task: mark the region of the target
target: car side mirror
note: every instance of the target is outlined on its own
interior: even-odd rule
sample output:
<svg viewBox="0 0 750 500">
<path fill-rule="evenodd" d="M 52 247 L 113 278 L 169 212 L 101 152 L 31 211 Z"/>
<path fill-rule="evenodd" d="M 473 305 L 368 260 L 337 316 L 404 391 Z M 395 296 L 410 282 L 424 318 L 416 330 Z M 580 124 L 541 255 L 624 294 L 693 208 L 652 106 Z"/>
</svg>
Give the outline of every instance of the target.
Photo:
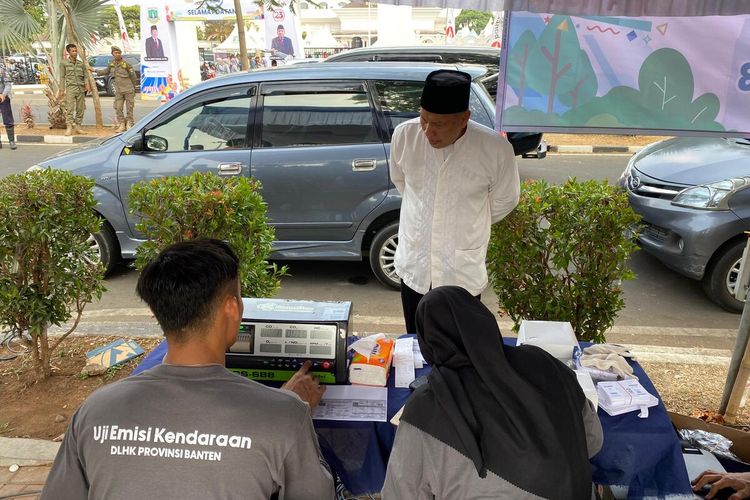
<svg viewBox="0 0 750 500">
<path fill-rule="evenodd" d="M 147 151 L 164 152 L 168 150 L 168 143 L 167 139 L 157 136 L 153 135 L 149 135 L 145 137 L 145 147 Z"/>
<path fill-rule="evenodd" d="M 130 138 L 126 143 L 126 147 L 132 152 L 143 152 L 143 139 L 141 135 L 137 135 Z"/>
<path fill-rule="evenodd" d="M 507 132 L 507 139 L 513 147 L 514 153 L 517 157 L 518 156 L 532 152 L 536 150 L 541 142 L 542 138 L 542 133 L 512 132 Z"/>
</svg>

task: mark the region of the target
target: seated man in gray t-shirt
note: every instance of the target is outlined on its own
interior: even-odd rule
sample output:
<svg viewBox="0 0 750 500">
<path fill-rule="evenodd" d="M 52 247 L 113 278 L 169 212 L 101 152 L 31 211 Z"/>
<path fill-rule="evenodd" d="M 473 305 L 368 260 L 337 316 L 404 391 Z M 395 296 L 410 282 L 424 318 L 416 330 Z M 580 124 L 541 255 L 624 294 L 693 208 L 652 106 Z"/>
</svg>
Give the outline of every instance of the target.
<svg viewBox="0 0 750 500">
<path fill-rule="evenodd" d="M 224 367 L 225 351 L 235 342 L 243 312 L 238 275 L 238 259 L 229 246 L 219 240 L 197 240 L 174 244 L 160 253 L 141 273 L 136 292 L 149 306 L 166 335 L 169 350 L 161 365 L 98 390 L 83 403 L 72 419 L 45 486 L 41 499 L 211 499 L 268 499 L 275 495 L 280 499 L 333 499 L 335 489 L 330 471 L 321 456 L 310 413 L 321 398 L 324 388 L 307 373 L 309 366 L 305 366 L 279 391 L 233 374 Z"/>
</svg>

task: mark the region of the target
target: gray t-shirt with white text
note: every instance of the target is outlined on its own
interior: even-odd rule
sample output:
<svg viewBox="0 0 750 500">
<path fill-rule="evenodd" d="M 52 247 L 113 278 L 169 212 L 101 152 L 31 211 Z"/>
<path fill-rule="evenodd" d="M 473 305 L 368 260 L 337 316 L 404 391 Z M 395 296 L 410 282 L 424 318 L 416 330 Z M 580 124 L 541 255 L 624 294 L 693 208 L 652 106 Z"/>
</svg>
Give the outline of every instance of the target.
<svg viewBox="0 0 750 500">
<path fill-rule="evenodd" d="M 308 405 L 291 392 L 266 387 L 232 373 L 217 364 L 197 367 L 161 365 L 100 389 L 90 396 L 74 415 L 41 496 L 42 500 L 95 499 L 117 500 L 134 499 L 266 499 L 278 492 L 278 499 L 333 499 L 334 493 L 333 480 L 320 452 Z"/>
</svg>

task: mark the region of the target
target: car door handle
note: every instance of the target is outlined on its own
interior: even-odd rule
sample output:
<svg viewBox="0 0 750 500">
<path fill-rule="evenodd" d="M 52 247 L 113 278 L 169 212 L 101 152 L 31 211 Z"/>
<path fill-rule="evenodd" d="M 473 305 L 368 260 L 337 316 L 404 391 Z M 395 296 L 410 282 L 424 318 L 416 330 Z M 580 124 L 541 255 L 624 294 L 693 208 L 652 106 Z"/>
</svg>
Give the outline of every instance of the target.
<svg viewBox="0 0 750 500">
<path fill-rule="evenodd" d="M 222 163 L 218 165 L 218 175 L 223 176 L 231 176 L 240 175 L 242 171 L 243 164 L 238 162 L 232 163 Z"/>
<path fill-rule="evenodd" d="M 371 171 L 375 169 L 377 165 L 377 160 L 373 159 L 355 159 L 352 163 L 352 171 Z"/>
</svg>

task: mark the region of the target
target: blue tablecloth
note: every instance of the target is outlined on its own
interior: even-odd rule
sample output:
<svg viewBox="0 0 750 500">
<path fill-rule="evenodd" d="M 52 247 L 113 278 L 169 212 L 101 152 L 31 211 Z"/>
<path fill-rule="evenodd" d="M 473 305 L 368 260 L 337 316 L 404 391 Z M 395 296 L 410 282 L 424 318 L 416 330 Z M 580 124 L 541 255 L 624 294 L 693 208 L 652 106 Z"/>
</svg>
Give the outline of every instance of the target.
<svg viewBox="0 0 750 500">
<path fill-rule="evenodd" d="M 658 497 L 674 494 L 692 495 L 686 470 L 677 436 L 668 417 L 662 402 L 651 409 L 648 419 L 637 418 L 637 412 L 611 417 L 599 409 L 599 415 L 604 433 L 604 443 L 601 451 L 591 460 L 594 482 L 598 484 L 629 486 L 629 498 Z M 382 488 L 388 459 L 395 437 L 395 428 L 389 423 L 328 421 L 314 420 L 324 458 L 339 475 L 349 491 L 356 495 L 379 492 Z M 394 375 L 390 375 L 388 385 L 388 415 L 389 419 L 403 406 L 411 393 L 409 389 L 393 388 Z M 167 342 L 161 342 L 132 373 L 136 374 L 161 363 L 167 348 Z M 635 372 L 644 388 L 654 395 L 659 395 L 639 363 L 631 362 Z M 417 371 L 417 376 L 429 374 L 429 367 Z M 505 344 L 515 345 L 515 338 L 505 338 Z"/>
</svg>

